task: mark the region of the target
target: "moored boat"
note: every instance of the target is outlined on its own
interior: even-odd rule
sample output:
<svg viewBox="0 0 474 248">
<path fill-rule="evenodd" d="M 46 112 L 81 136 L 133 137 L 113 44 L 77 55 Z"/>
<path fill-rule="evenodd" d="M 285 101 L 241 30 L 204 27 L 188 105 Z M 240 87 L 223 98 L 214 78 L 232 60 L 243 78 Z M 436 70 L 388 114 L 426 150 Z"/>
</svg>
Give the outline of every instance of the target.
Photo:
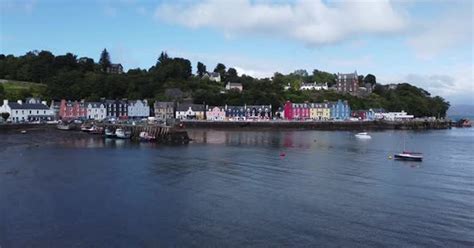
<svg viewBox="0 0 474 248">
<path fill-rule="evenodd" d="M 104 132 L 104 131 L 103 127 L 99 127 L 94 125 L 90 130 L 90 133 L 93 134 L 100 135 L 98 134 L 103 134 Z"/>
<path fill-rule="evenodd" d="M 354 136 L 357 138 L 362 139 L 371 139 L 371 138 L 370 134 L 369 136 L 367 132 L 360 132 L 362 133 L 358 133 Z"/>
<path fill-rule="evenodd" d="M 141 141 L 154 141 L 156 139 L 155 136 L 152 135 L 147 132 L 140 132 L 139 137 Z"/>
<path fill-rule="evenodd" d="M 397 160 L 412 161 L 417 161 L 421 162 L 423 160 L 423 156 L 422 153 L 414 152 L 403 151 L 403 152 L 398 154 L 394 154 L 394 158 Z"/>
<path fill-rule="evenodd" d="M 108 128 L 105 128 L 104 134 L 105 132 L 105 137 L 112 138 L 116 136 L 115 133 L 115 132 Z"/>
<path fill-rule="evenodd" d="M 131 132 L 129 131 L 127 131 L 121 128 L 117 128 L 115 132 L 115 134 L 116 138 L 123 139 L 130 139 L 131 137 Z"/>
<path fill-rule="evenodd" d="M 90 132 L 94 130 L 96 128 L 92 125 L 93 126 L 86 125 L 82 124 L 84 125 L 81 125 L 81 131 L 86 132 Z"/>
<path fill-rule="evenodd" d="M 58 128 L 56 129 L 63 130 L 70 130 L 71 128 L 71 126 L 67 124 L 63 123 L 58 124 L 56 127 Z"/>
</svg>

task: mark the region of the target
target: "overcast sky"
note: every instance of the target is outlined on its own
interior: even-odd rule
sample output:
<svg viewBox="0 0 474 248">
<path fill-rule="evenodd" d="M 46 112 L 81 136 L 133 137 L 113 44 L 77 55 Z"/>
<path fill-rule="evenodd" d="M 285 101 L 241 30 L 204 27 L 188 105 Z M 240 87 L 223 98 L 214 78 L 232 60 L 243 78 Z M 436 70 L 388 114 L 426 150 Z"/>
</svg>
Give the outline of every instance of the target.
<svg viewBox="0 0 474 248">
<path fill-rule="evenodd" d="M 148 68 L 154 64 L 159 53 L 164 50 L 171 56 L 188 58 L 192 61 L 194 69 L 197 61 L 203 61 L 211 71 L 219 61 L 243 73 L 258 77 L 270 76 L 276 71 L 287 73 L 299 69 L 318 69 L 333 72 L 352 72 L 356 70 L 360 74 L 374 73 L 380 83 L 394 83 L 407 81 L 426 89 L 435 95 L 440 95 L 453 103 L 474 103 L 473 23 L 474 4 L 469 0 L 439 1 L 386 0 L 343 1 L 300 0 L 293 1 L 249 0 L 215 0 L 193 1 L 88 0 L 74 1 L 48 0 L 0 0 L 0 53 L 22 55 L 31 50 L 48 50 L 56 54 L 71 52 L 79 56 L 92 57 L 97 61 L 102 49 L 108 48 L 113 62 L 123 64 L 126 69 L 139 67 Z"/>
</svg>

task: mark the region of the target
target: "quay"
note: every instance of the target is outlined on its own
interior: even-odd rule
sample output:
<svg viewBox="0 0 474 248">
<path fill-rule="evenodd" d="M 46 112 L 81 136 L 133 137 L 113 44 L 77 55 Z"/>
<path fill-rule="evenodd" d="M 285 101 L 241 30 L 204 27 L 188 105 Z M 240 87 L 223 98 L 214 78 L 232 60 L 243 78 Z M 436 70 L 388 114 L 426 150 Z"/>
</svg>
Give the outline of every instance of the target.
<svg viewBox="0 0 474 248">
<path fill-rule="evenodd" d="M 188 135 L 186 130 L 180 129 L 174 127 L 159 125 L 148 125 L 142 124 L 138 125 L 122 124 L 116 124 L 100 123 L 95 126 L 106 128 L 113 130 L 120 128 L 131 132 L 131 140 L 139 140 L 139 134 L 142 132 L 146 132 L 150 135 L 154 136 L 157 142 L 161 143 L 180 144 L 185 144 L 189 143 L 190 139 Z"/>
<path fill-rule="evenodd" d="M 320 130 L 331 131 L 335 131 L 339 130 L 348 131 L 375 130 L 417 130 L 440 129 L 449 129 L 452 125 L 451 121 L 447 120 L 405 121 L 324 121 L 207 121 L 185 120 L 181 122 L 184 128 L 204 128 L 227 129 L 255 129 L 259 130 L 269 129 L 273 130 L 284 129 Z"/>
<path fill-rule="evenodd" d="M 96 127 L 109 128 L 113 130 L 120 128 L 131 132 L 131 140 L 139 140 L 139 136 L 140 132 L 146 132 L 156 138 L 156 142 L 160 143 L 171 144 L 188 144 L 191 139 L 190 139 L 186 130 L 174 127 L 159 125 L 151 125 L 141 124 L 137 125 L 121 124 L 95 123 Z M 23 124 L 0 124 L 0 133 L 5 132 L 17 132 L 20 130 L 37 131 L 56 130 L 59 132 L 79 132 L 81 124 L 70 124 L 72 129 L 64 131 L 57 130 L 56 124 L 29 124 L 25 123 Z"/>
</svg>

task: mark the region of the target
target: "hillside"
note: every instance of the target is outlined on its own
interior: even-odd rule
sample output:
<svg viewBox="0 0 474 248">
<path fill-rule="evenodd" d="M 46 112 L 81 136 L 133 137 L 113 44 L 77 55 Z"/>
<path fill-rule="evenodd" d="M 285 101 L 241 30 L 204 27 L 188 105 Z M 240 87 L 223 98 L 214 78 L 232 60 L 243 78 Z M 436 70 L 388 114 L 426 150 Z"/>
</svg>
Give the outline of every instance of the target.
<svg viewBox="0 0 474 248">
<path fill-rule="evenodd" d="M 252 105 L 271 104 L 275 110 L 288 100 L 296 103 L 309 102 L 335 101 L 339 99 L 348 100 L 352 109 L 384 108 L 388 111 L 399 111 L 404 110 L 418 117 L 429 116 L 444 117 L 450 104 L 441 97 L 432 95 L 428 92 L 407 82 L 391 88 L 378 84 L 374 74 L 357 75 L 359 86 L 371 85 L 376 87 L 370 95 L 354 96 L 330 90 L 320 91 L 312 91 L 300 90 L 300 84 L 311 82 L 326 83 L 330 86 L 336 84 L 336 74 L 315 69 L 310 72 L 299 70 L 286 75 L 276 72 L 273 77 L 260 79 L 238 74 L 236 69 L 219 63 L 212 69 L 198 61 L 195 74 L 190 61 L 186 58 L 170 57 L 166 52 L 162 52 L 154 65 L 147 69 L 136 68 L 125 72 L 107 73 L 112 62 L 105 48 L 98 64 L 91 58 L 77 56 L 71 53 L 57 56 L 48 51 L 33 51 L 18 57 L 0 54 L 0 78 L 19 81 L 8 81 L 4 83 L 5 92 L 3 97 L 0 89 L 0 96 L 11 100 L 23 99 L 30 96 L 40 96 L 44 100 L 61 99 L 97 101 L 102 98 L 113 99 L 148 99 L 150 103 L 156 100 L 164 101 L 175 100 L 181 101 L 191 99 L 196 103 L 214 106 L 233 105 Z M 225 90 L 225 85 L 229 82 L 242 84 L 242 90 Z M 208 75 L 212 72 L 219 75 L 220 80 L 212 81 Z M 36 84 L 28 82 L 40 82 L 45 84 Z M 179 94 L 169 94 L 170 90 Z"/>
<path fill-rule="evenodd" d="M 8 99 L 24 99 L 28 97 L 41 97 L 45 95 L 47 87 L 45 84 L 41 84 L 37 83 L 20 81 L 0 79 L 0 84 L 2 85 L 4 93 L 3 94 L 3 98 Z"/>
</svg>

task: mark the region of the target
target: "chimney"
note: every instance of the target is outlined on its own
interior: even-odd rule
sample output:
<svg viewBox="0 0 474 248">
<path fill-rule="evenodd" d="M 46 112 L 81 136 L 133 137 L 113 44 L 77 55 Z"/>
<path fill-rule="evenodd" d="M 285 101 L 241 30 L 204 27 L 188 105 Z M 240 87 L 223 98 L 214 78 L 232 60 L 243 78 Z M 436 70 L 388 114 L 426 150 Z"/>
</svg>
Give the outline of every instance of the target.
<svg viewBox="0 0 474 248">
<path fill-rule="evenodd" d="M 3 106 L 4 106 L 8 105 L 8 101 L 9 100 L 5 99 L 3 101 Z"/>
<path fill-rule="evenodd" d="M 17 100 L 18 105 L 19 104 L 22 104 L 22 100 Z"/>
</svg>

